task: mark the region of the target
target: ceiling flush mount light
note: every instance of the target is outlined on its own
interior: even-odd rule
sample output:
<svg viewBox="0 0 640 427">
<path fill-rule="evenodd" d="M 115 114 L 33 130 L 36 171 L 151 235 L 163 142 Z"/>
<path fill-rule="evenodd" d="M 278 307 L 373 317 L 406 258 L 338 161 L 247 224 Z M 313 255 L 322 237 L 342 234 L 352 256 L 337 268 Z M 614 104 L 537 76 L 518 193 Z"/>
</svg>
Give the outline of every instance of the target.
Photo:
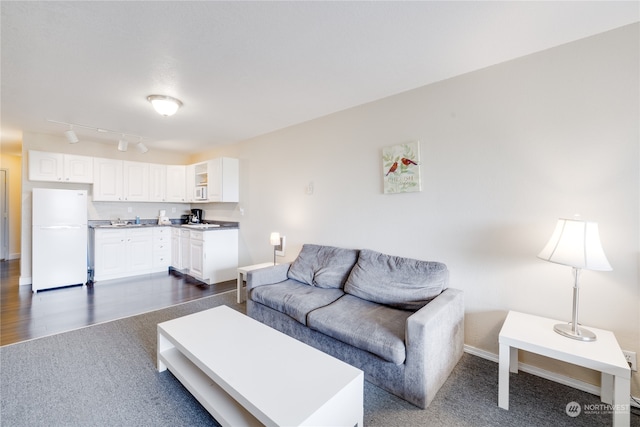
<svg viewBox="0 0 640 427">
<path fill-rule="evenodd" d="M 151 95 L 146 98 L 152 105 L 157 112 L 163 116 L 171 116 L 175 114 L 179 108 L 183 105 L 181 101 L 175 98 L 169 96 L 161 95 Z"/>
</svg>

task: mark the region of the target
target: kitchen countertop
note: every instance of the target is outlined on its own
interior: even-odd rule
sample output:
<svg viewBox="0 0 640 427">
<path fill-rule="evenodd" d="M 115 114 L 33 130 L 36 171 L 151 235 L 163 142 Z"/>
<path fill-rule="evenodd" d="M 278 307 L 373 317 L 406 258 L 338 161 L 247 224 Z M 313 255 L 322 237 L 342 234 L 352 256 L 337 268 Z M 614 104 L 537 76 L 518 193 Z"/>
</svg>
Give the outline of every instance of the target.
<svg viewBox="0 0 640 427">
<path fill-rule="evenodd" d="M 194 230 L 207 231 L 226 229 L 239 229 L 239 222 L 219 221 L 205 221 L 204 224 L 209 224 L 212 226 L 206 227 L 199 224 L 183 224 L 178 220 L 176 221 L 172 220 L 171 224 L 163 225 L 158 224 L 156 219 L 151 220 L 141 219 L 139 224 L 135 224 L 135 222 L 130 220 L 122 221 L 125 223 L 119 224 L 111 224 L 111 221 L 105 220 L 92 220 L 88 221 L 89 228 L 98 229 L 112 229 L 135 228 L 164 227 L 172 227 L 185 228 Z"/>
</svg>

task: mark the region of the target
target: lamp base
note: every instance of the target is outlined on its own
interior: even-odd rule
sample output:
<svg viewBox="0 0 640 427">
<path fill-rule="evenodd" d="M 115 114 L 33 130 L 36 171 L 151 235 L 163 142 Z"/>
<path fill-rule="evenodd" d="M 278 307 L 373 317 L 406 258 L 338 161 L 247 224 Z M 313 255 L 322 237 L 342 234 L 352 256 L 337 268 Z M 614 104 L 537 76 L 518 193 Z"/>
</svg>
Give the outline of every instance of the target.
<svg viewBox="0 0 640 427">
<path fill-rule="evenodd" d="M 596 341 L 596 334 L 587 329 L 577 326 L 575 333 L 573 330 L 572 323 L 567 324 L 556 324 L 554 327 L 554 331 L 566 337 L 582 341 L 589 342 Z"/>
</svg>

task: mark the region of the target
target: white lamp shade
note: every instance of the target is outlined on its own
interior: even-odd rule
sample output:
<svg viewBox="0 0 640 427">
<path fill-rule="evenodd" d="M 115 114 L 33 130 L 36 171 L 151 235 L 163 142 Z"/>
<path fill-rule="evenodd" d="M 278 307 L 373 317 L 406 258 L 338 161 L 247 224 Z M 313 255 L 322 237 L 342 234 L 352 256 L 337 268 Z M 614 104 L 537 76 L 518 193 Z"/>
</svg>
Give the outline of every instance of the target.
<svg viewBox="0 0 640 427">
<path fill-rule="evenodd" d="M 579 220 L 565 219 L 559 219 L 555 229 L 549 241 L 543 249 L 537 256 L 544 260 L 555 263 L 588 270 L 610 271 L 612 269 L 605 255 L 601 245 L 597 223 Z"/>
<path fill-rule="evenodd" d="M 270 235 L 270 244 L 274 246 L 278 246 L 281 244 L 279 232 L 272 232 Z"/>
</svg>

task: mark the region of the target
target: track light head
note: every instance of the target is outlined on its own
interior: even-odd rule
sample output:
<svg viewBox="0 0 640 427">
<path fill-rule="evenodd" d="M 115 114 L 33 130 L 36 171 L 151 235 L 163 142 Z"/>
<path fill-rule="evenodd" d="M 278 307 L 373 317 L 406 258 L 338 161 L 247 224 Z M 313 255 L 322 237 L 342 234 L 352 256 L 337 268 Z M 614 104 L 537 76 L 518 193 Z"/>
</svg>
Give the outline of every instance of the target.
<svg viewBox="0 0 640 427">
<path fill-rule="evenodd" d="M 141 153 L 145 153 L 149 150 L 148 149 L 142 142 L 140 142 L 136 144 L 135 148 Z"/>
<path fill-rule="evenodd" d="M 68 130 L 64 132 L 65 136 L 69 142 L 69 143 L 74 144 L 78 142 L 79 142 L 79 140 L 77 136 L 73 130 L 71 129 Z"/>
<path fill-rule="evenodd" d="M 68 130 L 64 132 L 65 136 L 70 143 L 74 144 L 80 141 L 79 140 L 73 128 L 76 127 L 95 131 L 101 134 L 120 134 L 121 136 L 118 142 L 118 150 L 122 152 L 126 152 L 128 147 L 129 142 L 126 139 L 138 138 L 138 142 L 134 147 L 141 153 L 146 153 L 149 149 L 141 142 L 144 138 L 141 136 L 108 129 L 94 127 L 81 124 L 64 122 L 48 119 L 47 121 L 67 126 L 69 126 Z"/>
</svg>

